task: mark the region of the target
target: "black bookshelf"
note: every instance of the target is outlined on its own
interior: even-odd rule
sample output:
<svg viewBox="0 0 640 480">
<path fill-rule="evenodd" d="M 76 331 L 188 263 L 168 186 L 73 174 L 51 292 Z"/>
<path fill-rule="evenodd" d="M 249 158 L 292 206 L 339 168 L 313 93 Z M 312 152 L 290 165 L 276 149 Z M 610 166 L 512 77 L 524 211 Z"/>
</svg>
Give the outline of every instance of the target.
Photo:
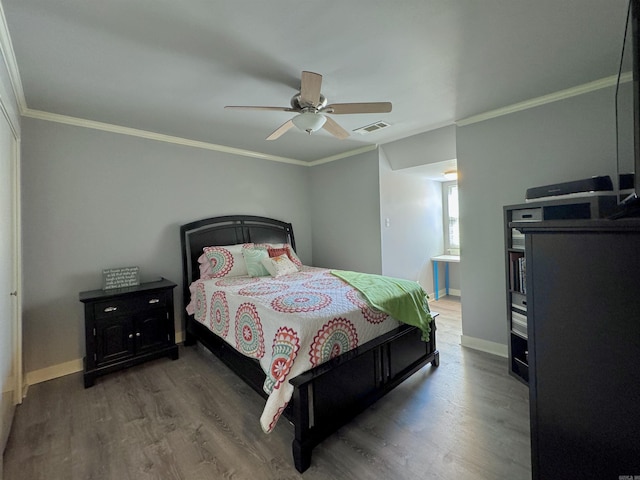
<svg viewBox="0 0 640 480">
<path fill-rule="evenodd" d="M 569 195 L 564 198 L 556 198 L 506 206 L 503 209 L 504 225 L 506 304 L 508 332 L 508 345 L 509 373 L 524 384 L 529 383 L 529 350 L 528 325 L 531 320 L 528 310 L 528 300 L 530 293 L 527 284 L 527 254 L 524 234 L 518 229 L 533 222 L 547 221 L 551 222 L 570 219 L 578 220 L 600 218 L 610 215 L 617 208 L 617 197 L 613 195 L 594 195 L 579 196 Z"/>
</svg>

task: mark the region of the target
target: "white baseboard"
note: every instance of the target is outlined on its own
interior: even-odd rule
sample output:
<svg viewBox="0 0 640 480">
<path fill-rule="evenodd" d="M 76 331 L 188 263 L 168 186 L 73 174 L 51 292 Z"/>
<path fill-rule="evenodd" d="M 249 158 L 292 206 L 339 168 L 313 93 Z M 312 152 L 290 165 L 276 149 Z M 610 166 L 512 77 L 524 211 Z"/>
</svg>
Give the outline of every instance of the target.
<svg viewBox="0 0 640 480">
<path fill-rule="evenodd" d="M 25 380 L 27 385 L 32 385 L 50 380 L 71 374 L 79 372 L 83 370 L 83 358 L 73 360 L 34 371 L 27 372 Z"/>
<path fill-rule="evenodd" d="M 26 397 L 27 390 L 29 385 L 33 385 L 64 376 L 82 371 L 84 368 L 83 359 L 81 358 L 33 371 L 27 372 L 25 380 L 25 387 L 23 391 L 23 396 Z M 175 339 L 178 344 L 183 343 L 184 337 L 184 333 L 182 330 L 176 332 Z"/>
<path fill-rule="evenodd" d="M 450 288 L 449 291 L 449 295 L 453 296 L 457 296 L 460 297 L 462 292 L 458 289 L 454 289 Z M 444 297 L 447 296 L 446 289 L 444 289 L 439 291 L 439 299 Z M 429 293 L 428 296 L 429 300 L 435 301 L 436 298 L 435 293 Z"/>
<path fill-rule="evenodd" d="M 508 346 L 503 344 L 498 343 L 489 341 L 482 339 L 465 335 L 461 335 L 461 344 L 462 346 L 470 348 L 502 357 L 508 358 Z"/>
</svg>

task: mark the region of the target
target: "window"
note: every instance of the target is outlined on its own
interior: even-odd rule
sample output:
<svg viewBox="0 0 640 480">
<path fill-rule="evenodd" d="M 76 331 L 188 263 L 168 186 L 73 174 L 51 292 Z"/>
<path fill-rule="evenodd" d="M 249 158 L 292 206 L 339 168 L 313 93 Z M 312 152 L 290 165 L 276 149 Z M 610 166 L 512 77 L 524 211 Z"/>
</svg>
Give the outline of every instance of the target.
<svg viewBox="0 0 640 480">
<path fill-rule="evenodd" d="M 458 198 L 458 187 L 457 182 L 445 182 L 443 185 L 444 220 L 445 248 L 446 253 L 452 255 L 460 255 L 459 217 Z"/>
</svg>

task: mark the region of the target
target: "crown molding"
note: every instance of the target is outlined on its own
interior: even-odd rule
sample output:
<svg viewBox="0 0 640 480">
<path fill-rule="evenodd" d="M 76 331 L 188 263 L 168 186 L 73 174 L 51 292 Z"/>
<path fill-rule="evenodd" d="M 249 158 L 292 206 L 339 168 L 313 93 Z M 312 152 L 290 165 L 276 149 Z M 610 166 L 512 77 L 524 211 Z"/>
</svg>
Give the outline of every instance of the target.
<svg viewBox="0 0 640 480">
<path fill-rule="evenodd" d="M 462 119 L 455 122 L 456 126 L 465 126 L 517 112 L 573 97 L 616 85 L 618 80 L 618 75 L 614 75 L 608 77 L 584 84 L 573 87 L 546 95 L 538 97 L 500 108 Z M 621 79 L 624 82 L 630 80 L 624 73 Z"/>
<path fill-rule="evenodd" d="M 116 125 L 31 109 L 21 104 L 21 114 L 26 117 L 49 121 L 110 132 L 185 146 L 210 150 L 253 158 L 310 167 L 332 162 L 371 151 L 377 149 L 380 145 L 372 144 L 342 153 L 309 162 L 290 158 L 266 154 L 259 152 L 167 135 Z M 536 98 L 521 102 L 456 121 L 455 126 L 465 126 L 569 98 L 616 85 L 618 81 L 618 74 L 605 78 Z M 621 82 L 631 81 L 631 73 L 621 75 Z M 2 41 L 3 30 L 0 24 L 0 44 Z M 15 91 L 14 78 L 12 72 L 12 83 Z M 16 66 L 13 71 L 18 74 Z M 24 102 L 24 94 L 21 101 Z"/>
<path fill-rule="evenodd" d="M 0 47 L 9 75 L 12 88 L 21 114 L 27 109 L 26 101 L 18 66 L 13 47 L 2 3 L 0 1 Z"/>
<path fill-rule="evenodd" d="M 310 167 L 327 163 L 357 155 L 368 152 L 374 150 L 378 148 L 378 144 L 371 144 L 359 148 L 338 154 L 320 159 L 307 163 Z"/>
<path fill-rule="evenodd" d="M 338 160 L 374 150 L 379 146 L 374 144 L 309 162 L 285 157 L 278 156 L 216 144 L 173 136 L 111 124 L 37 110 L 26 108 L 21 114 L 25 117 L 48 121 L 120 134 L 185 146 L 209 150 L 272 161 L 310 167 Z"/>
<path fill-rule="evenodd" d="M 22 114 L 26 117 L 103 131 L 131 136 L 179 145 L 221 152 L 225 153 L 266 160 L 303 166 L 309 166 L 308 162 L 290 158 L 271 155 L 253 151 L 200 141 L 146 131 L 107 123 L 88 120 L 70 116 L 35 110 L 27 108 Z"/>
</svg>

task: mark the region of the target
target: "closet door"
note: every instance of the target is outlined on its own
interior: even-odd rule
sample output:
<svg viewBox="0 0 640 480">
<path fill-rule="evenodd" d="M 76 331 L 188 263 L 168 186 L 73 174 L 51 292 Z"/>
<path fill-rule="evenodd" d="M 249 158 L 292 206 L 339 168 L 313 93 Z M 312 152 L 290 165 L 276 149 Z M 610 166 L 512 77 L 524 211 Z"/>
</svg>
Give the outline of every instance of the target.
<svg viewBox="0 0 640 480">
<path fill-rule="evenodd" d="M 17 194 L 18 176 L 17 142 L 10 125 L 3 112 L 0 108 L 0 388 L 1 393 L 0 410 L 0 457 L 4 450 L 11 425 L 15 406 L 21 397 L 21 330 L 19 318 L 18 289 L 18 263 L 19 259 L 18 224 L 18 198 Z"/>
</svg>

